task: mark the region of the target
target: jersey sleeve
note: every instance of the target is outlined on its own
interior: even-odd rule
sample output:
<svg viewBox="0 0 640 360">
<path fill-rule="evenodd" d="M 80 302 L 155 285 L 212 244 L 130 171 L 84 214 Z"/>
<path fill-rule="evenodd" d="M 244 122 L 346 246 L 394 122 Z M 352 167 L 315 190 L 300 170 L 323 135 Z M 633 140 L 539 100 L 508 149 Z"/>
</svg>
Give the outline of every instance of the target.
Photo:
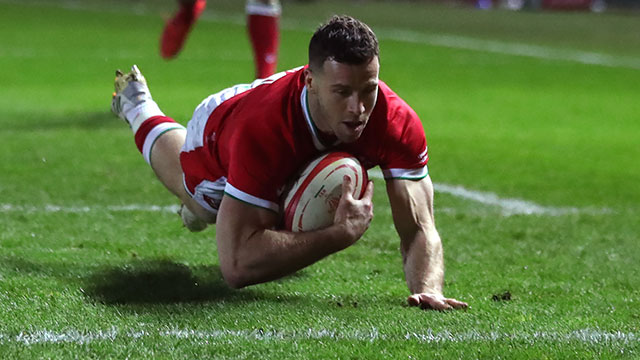
<svg viewBox="0 0 640 360">
<path fill-rule="evenodd" d="M 428 176 L 428 169 L 427 165 L 429 158 L 426 138 L 422 124 L 416 113 L 403 101 L 397 97 L 392 99 L 393 105 L 390 109 L 388 115 L 390 120 L 387 132 L 388 136 L 385 143 L 383 160 L 380 165 L 385 179 L 405 179 L 418 180 Z"/>
</svg>

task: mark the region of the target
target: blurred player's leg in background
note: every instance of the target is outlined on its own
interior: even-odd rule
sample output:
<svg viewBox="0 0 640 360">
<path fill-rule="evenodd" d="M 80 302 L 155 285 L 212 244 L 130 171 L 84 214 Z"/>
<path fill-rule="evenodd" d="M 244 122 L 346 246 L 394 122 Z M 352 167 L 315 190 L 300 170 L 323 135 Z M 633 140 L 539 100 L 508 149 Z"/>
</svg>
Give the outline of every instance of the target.
<svg viewBox="0 0 640 360">
<path fill-rule="evenodd" d="M 279 40 L 279 28 L 278 24 L 281 12 L 280 0 L 248 0 L 246 4 L 247 24 L 247 29 L 254 55 L 256 78 L 265 78 L 275 73 L 277 63 Z M 192 27 L 206 6 L 206 0 L 179 0 L 179 9 L 175 14 L 166 24 L 161 38 L 160 49 L 161 56 L 166 59 L 172 59 L 180 52 Z"/>
<path fill-rule="evenodd" d="M 179 9 L 170 20 L 167 21 L 161 37 L 160 48 L 161 56 L 166 59 L 170 59 L 176 56 L 181 50 L 188 35 L 191 30 L 193 25 L 199 17 L 206 6 L 206 0 L 179 0 Z"/>
<path fill-rule="evenodd" d="M 278 24 L 281 11 L 281 7 L 279 1 L 275 0 L 249 0 L 246 5 L 247 21 L 247 28 L 253 50 L 256 70 L 256 78 L 265 78 L 275 73 L 277 63 L 279 40 L 279 28 Z"/>
</svg>

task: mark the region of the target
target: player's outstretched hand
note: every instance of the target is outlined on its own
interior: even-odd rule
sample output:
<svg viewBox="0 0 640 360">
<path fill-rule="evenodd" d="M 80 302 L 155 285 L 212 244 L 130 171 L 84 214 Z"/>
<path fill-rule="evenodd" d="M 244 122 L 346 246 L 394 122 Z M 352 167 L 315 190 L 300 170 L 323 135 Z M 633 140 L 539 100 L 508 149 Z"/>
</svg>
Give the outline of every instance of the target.
<svg viewBox="0 0 640 360">
<path fill-rule="evenodd" d="M 441 311 L 456 309 L 464 309 L 468 308 L 468 304 L 464 302 L 451 298 L 445 298 L 442 294 L 428 293 L 422 293 L 418 294 L 413 294 L 408 297 L 408 302 L 410 306 L 419 306 L 423 309 L 429 309 Z"/>
<path fill-rule="evenodd" d="M 373 182 L 369 181 L 364 194 L 360 200 L 353 197 L 354 187 L 352 180 L 348 175 L 343 178 L 342 193 L 334 218 L 334 224 L 342 226 L 345 233 L 346 238 L 351 244 L 356 242 L 364 233 L 368 228 L 373 216 L 373 205 L 372 201 L 373 191 Z"/>
</svg>

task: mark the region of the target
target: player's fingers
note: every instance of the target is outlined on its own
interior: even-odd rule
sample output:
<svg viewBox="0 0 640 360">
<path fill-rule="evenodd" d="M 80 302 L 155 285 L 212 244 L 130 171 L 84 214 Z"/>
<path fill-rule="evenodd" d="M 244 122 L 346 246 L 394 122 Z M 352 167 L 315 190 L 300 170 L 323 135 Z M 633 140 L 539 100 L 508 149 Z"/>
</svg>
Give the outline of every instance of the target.
<svg viewBox="0 0 640 360">
<path fill-rule="evenodd" d="M 374 189 L 374 185 L 373 181 L 368 181 L 368 183 L 364 194 L 361 199 L 362 200 L 366 200 L 371 201 L 373 196 Z"/>
<path fill-rule="evenodd" d="M 119 69 L 117 69 L 115 73 L 118 78 L 118 76 L 122 76 L 125 74 Z"/>
<path fill-rule="evenodd" d="M 464 302 L 460 301 L 457 300 L 452 298 L 447 298 L 449 299 L 445 299 L 445 302 L 455 309 L 463 309 L 468 308 L 468 304 Z"/>
<path fill-rule="evenodd" d="M 409 296 L 407 300 L 409 305 L 412 306 L 416 306 L 420 305 L 420 296 L 417 294 Z"/>
<path fill-rule="evenodd" d="M 350 176 L 345 175 L 343 176 L 342 191 L 342 197 L 348 199 L 353 199 L 353 193 L 354 187 Z"/>
</svg>

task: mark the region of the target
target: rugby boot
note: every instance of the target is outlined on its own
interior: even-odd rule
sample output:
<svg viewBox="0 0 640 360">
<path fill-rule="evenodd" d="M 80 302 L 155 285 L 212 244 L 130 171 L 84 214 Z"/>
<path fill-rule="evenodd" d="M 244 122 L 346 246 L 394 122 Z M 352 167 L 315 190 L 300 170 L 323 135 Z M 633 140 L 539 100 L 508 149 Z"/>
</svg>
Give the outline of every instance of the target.
<svg viewBox="0 0 640 360">
<path fill-rule="evenodd" d="M 130 72 L 125 74 L 120 69 L 116 70 L 116 76 L 114 85 L 115 89 L 112 100 L 111 107 L 112 112 L 126 122 L 135 131 L 143 121 L 153 116 L 160 115 L 164 115 L 157 105 L 153 100 L 145 79 L 136 65 L 133 65 Z"/>
</svg>

